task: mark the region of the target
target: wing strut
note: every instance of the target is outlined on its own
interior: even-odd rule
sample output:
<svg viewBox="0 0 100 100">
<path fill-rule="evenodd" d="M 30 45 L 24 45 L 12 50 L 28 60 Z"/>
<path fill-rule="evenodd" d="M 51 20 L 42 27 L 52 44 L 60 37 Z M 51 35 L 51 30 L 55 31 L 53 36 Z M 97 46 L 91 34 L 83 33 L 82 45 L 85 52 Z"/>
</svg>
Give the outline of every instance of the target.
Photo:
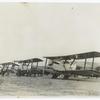
<svg viewBox="0 0 100 100">
<path fill-rule="evenodd" d="M 71 67 L 75 61 L 77 59 L 75 58 L 74 58 L 70 65 L 70 68 L 72 71 L 72 67 Z"/>
</svg>

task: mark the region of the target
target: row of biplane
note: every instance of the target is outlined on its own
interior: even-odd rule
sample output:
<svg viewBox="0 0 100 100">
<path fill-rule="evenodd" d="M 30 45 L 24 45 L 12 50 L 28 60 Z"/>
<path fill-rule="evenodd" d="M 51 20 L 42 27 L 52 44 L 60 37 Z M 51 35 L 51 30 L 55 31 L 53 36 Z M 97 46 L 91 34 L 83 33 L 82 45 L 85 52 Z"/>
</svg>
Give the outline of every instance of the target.
<svg viewBox="0 0 100 100">
<path fill-rule="evenodd" d="M 43 60 L 39 58 L 35 58 L 23 60 L 16 61 L 12 62 L 2 63 L 0 65 L 0 74 L 3 76 L 11 74 L 9 73 L 14 73 L 18 76 L 41 76 L 45 75 L 50 76 L 50 77 L 55 79 L 60 77 L 64 79 L 67 79 L 71 77 L 76 77 L 80 76 L 87 77 L 100 77 L 100 71 L 95 69 L 94 66 L 94 60 L 96 57 L 100 57 L 100 53 L 98 52 L 89 52 L 85 53 L 75 54 L 63 56 L 53 56 L 43 57 L 46 58 L 45 65 L 43 66 L 39 66 L 40 61 L 41 62 L 43 63 Z M 81 60 L 84 59 L 84 67 L 82 68 L 77 68 L 77 66 L 75 62 L 78 60 Z M 87 59 L 89 59 L 92 58 L 91 67 L 90 69 L 86 69 L 87 65 Z M 58 70 L 54 67 L 63 67 L 63 70 Z"/>
</svg>

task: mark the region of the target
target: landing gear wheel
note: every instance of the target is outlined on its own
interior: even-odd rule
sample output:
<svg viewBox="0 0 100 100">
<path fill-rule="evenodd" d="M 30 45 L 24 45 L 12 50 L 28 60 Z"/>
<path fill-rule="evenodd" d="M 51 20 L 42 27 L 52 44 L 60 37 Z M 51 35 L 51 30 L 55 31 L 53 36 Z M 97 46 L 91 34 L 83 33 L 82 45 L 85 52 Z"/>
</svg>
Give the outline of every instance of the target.
<svg viewBox="0 0 100 100">
<path fill-rule="evenodd" d="M 64 78 L 64 74 L 60 74 L 58 77 L 59 79 L 63 79 Z"/>
<path fill-rule="evenodd" d="M 49 75 L 48 73 L 48 77 L 51 78 L 53 77 L 53 74 L 50 73 Z"/>
<path fill-rule="evenodd" d="M 59 76 L 55 74 L 54 74 L 52 77 L 52 79 L 55 79 Z"/>
</svg>

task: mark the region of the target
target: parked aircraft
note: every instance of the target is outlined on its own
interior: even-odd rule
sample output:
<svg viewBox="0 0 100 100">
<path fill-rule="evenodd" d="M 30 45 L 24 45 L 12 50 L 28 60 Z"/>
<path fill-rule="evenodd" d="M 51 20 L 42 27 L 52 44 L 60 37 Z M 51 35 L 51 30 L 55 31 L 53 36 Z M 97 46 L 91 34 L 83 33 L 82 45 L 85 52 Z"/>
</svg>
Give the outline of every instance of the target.
<svg viewBox="0 0 100 100">
<path fill-rule="evenodd" d="M 54 73 L 52 73 L 52 78 L 56 78 L 60 76 L 61 75 L 65 76 L 62 78 L 67 79 L 72 76 L 79 76 L 94 77 L 100 77 L 100 71 L 95 70 L 94 67 L 94 58 L 99 57 L 100 57 L 100 53 L 98 52 L 87 52 L 85 53 L 76 54 L 61 56 L 55 56 L 43 57 L 46 58 L 45 65 L 45 69 L 49 66 L 47 64 L 48 60 L 47 62 L 48 58 L 50 61 L 51 59 L 53 63 L 56 61 L 63 61 L 63 63 L 64 61 L 63 66 L 65 70 L 63 71 L 56 70 L 56 72 Z M 72 67 L 73 63 L 77 60 L 81 60 L 79 59 L 85 59 L 84 65 L 84 69 L 80 70 L 82 69 L 78 70 L 73 70 Z M 88 59 L 91 58 L 93 59 L 91 65 L 91 69 L 90 70 L 86 70 L 86 66 L 87 60 Z M 70 69 L 68 70 L 66 70 L 65 65 L 66 63 L 70 65 Z M 57 63 L 56 63 L 56 64 L 60 65 Z M 71 61 L 70 63 L 68 62 Z"/>
</svg>

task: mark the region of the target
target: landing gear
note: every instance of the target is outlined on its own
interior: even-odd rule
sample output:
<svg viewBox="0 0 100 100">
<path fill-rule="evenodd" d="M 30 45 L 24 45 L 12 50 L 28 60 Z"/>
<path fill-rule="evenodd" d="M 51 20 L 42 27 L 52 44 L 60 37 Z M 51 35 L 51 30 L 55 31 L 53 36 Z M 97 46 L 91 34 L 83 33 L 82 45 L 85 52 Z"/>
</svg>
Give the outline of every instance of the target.
<svg viewBox="0 0 100 100">
<path fill-rule="evenodd" d="M 56 79 L 58 76 L 57 74 L 53 74 L 52 79 Z"/>
<path fill-rule="evenodd" d="M 64 75 L 64 78 L 62 79 L 69 79 L 69 75 Z"/>
<path fill-rule="evenodd" d="M 49 75 L 48 73 L 48 77 L 51 78 L 53 77 L 53 74 L 50 73 Z"/>
</svg>

